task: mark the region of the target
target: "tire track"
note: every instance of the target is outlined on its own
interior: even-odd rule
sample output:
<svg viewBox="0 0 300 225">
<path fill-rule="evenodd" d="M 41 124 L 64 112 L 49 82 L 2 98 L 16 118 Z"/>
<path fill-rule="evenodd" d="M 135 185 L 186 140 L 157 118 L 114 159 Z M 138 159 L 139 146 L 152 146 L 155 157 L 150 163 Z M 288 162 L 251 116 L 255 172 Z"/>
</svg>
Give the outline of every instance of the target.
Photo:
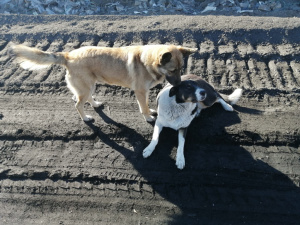
<svg viewBox="0 0 300 225">
<path fill-rule="evenodd" d="M 231 86 L 235 87 L 241 85 L 246 89 L 252 89 L 265 87 L 270 88 L 277 88 L 281 90 L 292 90 L 295 86 L 299 87 L 299 83 L 296 75 L 293 75 L 293 70 L 288 68 L 289 62 L 285 61 L 288 53 L 282 53 L 284 58 L 277 58 L 282 56 L 275 52 L 275 47 L 268 45 L 257 46 L 257 50 L 252 50 L 253 46 L 242 43 L 236 46 L 233 44 L 215 46 L 212 41 L 198 42 L 194 39 L 192 42 L 184 41 L 188 47 L 200 46 L 200 54 L 196 54 L 187 58 L 183 72 L 188 73 L 192 72 L 207 77 L 208 81 L 218 88 Z M 95 45 L 120 47 L 135 44 L 130 40 L 124 40 L 120 39 L 113 42 L 105 41 L 94 39 L 83 42 L 79 40 L 72 40 L 75 44 L 60 39 L 51 41 L 47 40 L 38 43 L 36 47 L 44 50 L 57 52 L 62 50 L 67 51 L 83 46 Z M 15 77 L 20 77 L 15 81 L 19 87 L 21 82 L 25 82 L 29 79 L 31 83 L 48 83 L 59 82 L 55 85 L 61 85 L 65 86 L 64 77 L 65 69 L 58 67 L 51 67 L 51 69 L 42 70 L 29 75 L 25 72 L 22 76 L 18 74 L 14 75 L 7 75 L 3 78 L 10 83 L 14 83 Z M 2 62 L 4 67 L 15 67 L 10 63 L 11 59 L 4 57 Z M 165 44 L 181 44 L 178 40 L 164 42 L 159 42 Z M 239 57 L 246 58 L 247 66 L 240 61 Z M 25 44 L 32 46 L 36 45 L 28 40 Z M 245 67 L 251 70 L 250 74 L 245 73 Z M 264 61 L 267 65 L 267 69 L 263 66 Z M 149 42 L 144 42 L 144 44 L 152 44 Z M 5 74 L 9 74 L 9 71 L 5 71 Z M 294 56 L 295 51 L 291 52 Z M 34 77 L 31 82 L 31 77 Z M 274 79 L 275 83 L 272 82 Z"/>
</svg>

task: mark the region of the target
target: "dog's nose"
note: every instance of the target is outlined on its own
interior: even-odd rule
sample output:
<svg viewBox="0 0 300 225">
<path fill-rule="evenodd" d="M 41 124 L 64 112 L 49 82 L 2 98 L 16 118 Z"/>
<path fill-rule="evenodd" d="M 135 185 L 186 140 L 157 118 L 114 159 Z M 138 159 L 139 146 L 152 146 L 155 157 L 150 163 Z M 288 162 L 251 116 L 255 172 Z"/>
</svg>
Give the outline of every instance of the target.
<svg viewBox="0 0 300 225">
<path fill-rule="evenodd" d="M 201 92 L 200 90 L 200 94 L 203 98 L 206 94 L 206 93 L 203 89 Z"/>
<path fill-rule="evenodd" d="M 167 81 L 171 84 L 171 85 L 176 86 L 180 85 L 181 81 L 181 77 L 179 76 L 180 77 L 170 76 L 166 76 Z"/>
<path fill-rule="evenodd" d="M 197 99 L 198 97 L 198 101 L 204 101 L 205 100 L 207 95 L 205 89 L 204 91 L 203 89 L 199 91 L 198 94 Z"/>
<path fill-rule="evenodd" d="M 181 80 L 176 80 L 174 86 L 177 86 L 181 84 Z"/>
</svg>

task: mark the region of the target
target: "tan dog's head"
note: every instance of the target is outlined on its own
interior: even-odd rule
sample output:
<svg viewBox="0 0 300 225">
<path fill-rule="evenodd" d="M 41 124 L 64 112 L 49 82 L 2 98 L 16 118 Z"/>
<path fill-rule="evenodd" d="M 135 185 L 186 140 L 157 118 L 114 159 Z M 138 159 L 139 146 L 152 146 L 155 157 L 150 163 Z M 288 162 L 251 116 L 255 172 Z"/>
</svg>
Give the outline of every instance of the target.
<svg viewBox="0 0 300 225">
<path fill-rule="evenodd" d="M 193 53 L 197 52 L 198 48 L 188 48 L 180 46 L 169 45 L 165 45 L 160 48 L 157 60 L 157 69 L 158 73 L 165 75 L 166 79 L 171 85 L 176 86 L 180 84 L 181 82 L 181 70 L 183 66 L 184 62 L 183 57 Z"/>
</svg>

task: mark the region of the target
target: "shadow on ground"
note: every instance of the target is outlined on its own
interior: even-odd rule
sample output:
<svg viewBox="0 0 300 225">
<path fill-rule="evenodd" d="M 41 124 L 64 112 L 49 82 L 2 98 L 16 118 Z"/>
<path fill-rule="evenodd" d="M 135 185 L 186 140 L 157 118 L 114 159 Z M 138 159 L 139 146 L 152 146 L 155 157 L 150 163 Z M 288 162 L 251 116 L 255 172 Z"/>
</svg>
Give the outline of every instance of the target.
<svg viewBox="0 0 300 225">
<path fill-rule="evenodd" d="M 225 112 L 218 104 L 203 111 L 200 117 L 193 121 L 188 131 L 185 149 L 186 166 L 182 171 L 177 169 L 175 165 L 175 148 L 177 148 L 177 132 L 166 128 L 162 131 L 160 140 L 154 153 L 148 159 L 143 159 L 142 150 L 148 143 L 145 138 L 134 130 L 113 120 L 105 115 L 101 110 L 97 111 L 104 121 L 117 126 L 123 130 L 127 141 L 134 147 L 134 151 L 121 146 L 116 142 L 112 140 L 97 127 L 92 124 L 88 124 L 102 141 L 125 156 L 125 157 L 144 178 L 154 191 L 153 199 L 158 196 L 175 205 L 174 213 L 169 214 L 169 225 L 190 224 L 297 224 L 300 219 L 300 190 L 284 173 L 273 168 L 262 161 L 254 159 L 248 150 L 231 139 L 230 135 L 226 134 L 225 127 L 240 123 L 239 112 Z M 258 111 L 241 107 L 236 107 L 244 113 L 257 114 Z M 209 136 L 212 131 L 217 134 L 217 138 Z M 137 140 L 140 145 L 136 146 Z"/>
</svg>

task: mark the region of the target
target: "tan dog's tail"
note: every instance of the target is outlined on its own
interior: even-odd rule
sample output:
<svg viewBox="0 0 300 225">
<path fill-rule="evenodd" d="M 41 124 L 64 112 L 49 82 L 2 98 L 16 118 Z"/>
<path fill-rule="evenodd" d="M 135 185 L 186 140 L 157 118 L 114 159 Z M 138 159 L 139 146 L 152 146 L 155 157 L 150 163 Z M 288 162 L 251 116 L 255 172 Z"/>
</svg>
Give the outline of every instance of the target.
<svg viewBox="0 0 300 225">
<path fill-rule="evenodd" d="M 35 48 L 28 47 L 24 45 L 13 45 L 11 46 L 10 47 L 10 54 L 16 56 L 19 61 L 22 68 L 32 70 L 36 70 L 48 67 L 53 64 L 67 65 L 65 64 L 67 63 L 66 56 L 67 53 L 60 52 L 58 53 L 45 52 Z"/>
</svg>

